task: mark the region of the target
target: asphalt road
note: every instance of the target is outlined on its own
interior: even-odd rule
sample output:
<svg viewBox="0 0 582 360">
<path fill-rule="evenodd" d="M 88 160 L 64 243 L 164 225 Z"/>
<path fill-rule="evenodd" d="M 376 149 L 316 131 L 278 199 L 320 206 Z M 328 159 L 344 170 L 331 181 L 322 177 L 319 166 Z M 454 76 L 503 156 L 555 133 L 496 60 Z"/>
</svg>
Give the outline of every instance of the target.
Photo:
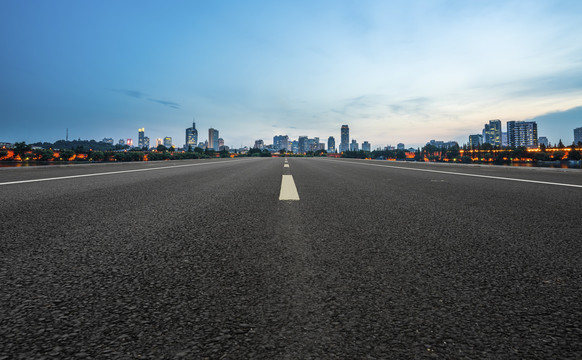
<svg viewBox="0 0 582 360">
<path fill-rule="evenodd" d="M 0 169 L 0 359 L 39 358 L 267 358 L 271 359 L 352 358 L 558 359 L 582 358 L 582 170 L 510 168 L 401 163 L 380 161 L 291 158 L 287 169 L 282 158 L 260 158 Z M 292 175 L 300 201 L 279 200 L 283 175 Z"/>
</svg>

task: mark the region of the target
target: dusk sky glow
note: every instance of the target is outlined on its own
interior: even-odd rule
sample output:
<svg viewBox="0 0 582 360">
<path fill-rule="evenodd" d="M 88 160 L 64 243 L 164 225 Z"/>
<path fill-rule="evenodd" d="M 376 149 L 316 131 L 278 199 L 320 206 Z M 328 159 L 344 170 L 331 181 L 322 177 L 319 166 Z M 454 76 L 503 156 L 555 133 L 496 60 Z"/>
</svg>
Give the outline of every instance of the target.
<svg viewBox="0 0 582 360">
<path fill-rule="evenodd" d="M 251 146 L 257 138 L 271 144 L 273 135 L 321 137 L 335 136 L 338 144 L 341 124 L 349 124 L 352 138 L 372 143 L 373 148 L 401 142 L 417 148 L 432 139 L 467 143 L 467 135 L 480 133 L 487 120 L 529 120 L 538 120 L 539 135 L 569 144 L 573 139 L 572 130 L 582 124 L 582 1 L 199 1 L 48 1 L 8 0 L 0 2 L 0 142 L 62 140 L 68 127 L 70 138 L 97 139 L 108 137 L 137 139 L 137 129 L 143 127 L 150 139 L 172 136 L 177 146 L 184 144 L 184 131 L 195 118 L 200 142 L 207 139 L 209 126 L 216 128 L 230 147 Z"/>
</svg>

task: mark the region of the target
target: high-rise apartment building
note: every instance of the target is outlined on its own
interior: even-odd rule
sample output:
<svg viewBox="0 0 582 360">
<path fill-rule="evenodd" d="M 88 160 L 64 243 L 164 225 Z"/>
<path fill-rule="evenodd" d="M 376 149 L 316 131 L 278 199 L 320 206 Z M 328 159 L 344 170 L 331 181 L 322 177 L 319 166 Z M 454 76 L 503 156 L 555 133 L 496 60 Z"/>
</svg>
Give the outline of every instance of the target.
<svg viewBox="0 0 582 360">
<path fill-rule="evenodd" d="M 509 146 L 514 147 L 528 147 L 533 148 L 538 147 L 538 142 L 537 123 L 533 121 L 507 121 L 508 142 Z"/>
<path fill-rule="evenodd" d="M 171 148 L 172 146 L 172 138 L 170 137 L 165 137 L 163 140 L 163 145 L 167 148 Z"/>
<path fill-rule="evenodd" d="M 265 146 L 264 141 L 261 139 L 257 140 L 255 140 L 254 148 L 259 149 L 263 149 Z"/>
<path fill-rule="evenodd" d="M 398 143 L 396 148 L 398 149 L 396 150 L 405 150 L 405 144 L 403 143 Z"/>
<path fill-rule="evenodd" d="M 474 135 L 469 135 L 469 146 L 475 148 L 483 144 L 483 136 L 480 134 L 476 134 Z"/>
<path fill-rule="evenodd" d="M 273 147 L 277 150 L 286 150 L 286 151 L 290 150 L 289 139 L 290 138 L 286 135 L 278 135 L 273 137 Z"/>
<path fill-rule="evenodd" d="M 224 139 L 222 138 L 218 138 L 218 143 L 219 149 L 222 147 L 224 147 Z"/>
<path fill-rule="evenodd" d="M 327 152 L 331 153 L 335 153 L 335 138 L 332 136 L 331 135 L 328 139 L 328 148 Z"/>
<path fill-rule="evenodd" d="M 144 144 L 145 132 L 145 128 L 141 128 L 139 129 L 138 130 L 138 146 L 139 148 L 143 148 L 145 146 Z"/>
<path fill-rule="evenodd" d="M 538 144 L 539 146 L 544 145 L 545 147 L 549 147 L 549 141 L 547 137 L 539 137 L 538 140 Z"/>
<path fill-rule="evenodd" d="M 219 132 L 217 129 L 211 128 L 209 129 L 208 142 L 208 148 L 217 151 L 219 150 L 219 146 L 218 142 L 219 136 Z"/>
<path fill-rule="evenodd" d="M 306 136 L 299 136 L 298 141 L 298 153 L 305 153 L 309 150 L 308 147 L 308 137 Z"/>
<path fill-rule="evenodd" d="M 359 145 L 355 139 L 352 139 L 352 140 L 349 146 L 349 151 L 359 151 Z"/>
<path fill-rule="evenodd" d="M 368 141 L 364 141 L 362 144 L 362 150 L 368 152 L 372 151 L 371 150 L 371 145 Z M 404 145 L 403 143 L 402 145 Z"/>
<path fill-rule="evenodd" d="M 574 144 L 578 146 L 579 143 L 582 143 L 582 127 L 578 128 L 575 128 L 574 131 Z"/>
<path fill-rule="evenodd" d="M 498 120 L 490 120 L 489 123 L 484 125 L 483 134 L 483 142 L 490 144 L 496 147 L 501 147 L 502 143 L 502 129 L 501 120 L 497 119 Z"/>
<path fill-rule="evenodd" d="M 193 124 L 191 128 L 187 128 L 185 134 L 185 146 L 184 146 L 186 150 L 190 148 L 193 150 L 197 145 L 198 143 L 198 132 L 196 128 L 195 127 L 195 122 L 193 122 Z"/>
<path fill-rule="evenodd" d="M 341 139 L 339 149 L 340 152 L 348 151 L 350 147 L 349 140 L 349 129 L 348 125 L 342 125 L 341 130 Z"/>
</svg>

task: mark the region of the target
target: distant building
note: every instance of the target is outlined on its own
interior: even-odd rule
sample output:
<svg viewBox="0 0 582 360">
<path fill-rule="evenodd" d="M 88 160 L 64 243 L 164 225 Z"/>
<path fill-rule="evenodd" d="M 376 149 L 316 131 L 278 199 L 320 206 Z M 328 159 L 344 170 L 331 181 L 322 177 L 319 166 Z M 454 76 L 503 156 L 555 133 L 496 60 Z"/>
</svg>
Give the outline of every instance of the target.
<svg viewBox="0 0 582 360">
<path fill-rule="evenodd" d="M 145 146 L 144 144 L 145 132 L 145 128 L 141 128 L 139 129 L 138 130 L 138 146 L 139 148 L 143 148 Z"/>
<path fill-rule="evenodd" d="M 306 136 L 299 136 L 298 141 L 298 153 L 306 153 L 308 150 L 308 137 Z"/>
<path fill-rule="evenodd" d="M 218 142 L 219 136 L 219 132 L 217 129 L 211 128 L 209 129 L 208 142 L 208 148 L 217 151 L 219 150 L 219 146 Z"/>
<path fill-rule="evenodd" d="M 578 128 L 576 128 L 572 131 L 574 131 L 574 144 L 579 145 L 577 144 L 582 143 L 582 127 Z"/>
<path fill-rule="evenodd" d="M 509 146 L 514 147 L 520 147 L 537 148 L 538 144 L 537 123 L 533 121 L 507 121 L 508 142 Z"/>
<path fill-rule="evenodd" d="M 126 145 L 131 146 L 129 147 L 133 147 L 133 139 L 126 139 Z"/>
<path fill-rule="evenodd" d="M 190 147 L 192 150 L 197 146 L 198 140 L 198 132 L 196 128 L 195 127 L 195 122 L 193 122 L 193 124 L 191 128 L 187 128 L 185 131 L 185 145 L 184 147 L 187 151 Z"/>
<path fill-rule="evenodd" d="M 450 141 L 446 142 L 442 141 L 431 140 L 425 145 L 429 145 L 434 146 L 438 148 L 445 149 L 450 148 L 456 146 L 458 146 L 458 143 L 455 141 Z"/>
<path fill-rule="evenodd" d="M 156 141 L 156 147 L 160 145 L 163 145 L 163 139 L 159 138 L 157 138 Z"/>
<path fill-rule="evenodd" d="M 547 137 L 539 137 L 538 140 L 538 144 L 539 146 L 544 145 L 545 147 L 549 147 L 549 142 Z"/>
<path fill-rule="evenodd" d="M 163 140 L 163 145 L 167 148 L 171 148 L 172 146 L 172 138 L 170 137 L 165 137 Z"/>
<path fill-rule="evenodd" d="M 124 144 L 125 146 L 125 140 L 124 139 L 120 139 L 118 142 L 118 144 L 123 146 Z"/>
<path fill-rule="evenodd" d="M 278 135 L 273 137 L 273 145 L 275 150 L 283 150 L 287 151 L 290 150 L 289 139 L 290 138 L 286 135 Z"/>
<path fill-rule="evenodd" d="M 150 147 L 150 138 L 146 136 L 146 137 L 143 138 L 143 148 L 149 149 Z"/>
<path fill-rule="evenodd" d="M 371 150 L 371 145 L 368 141 L 364 141 L 362 144 L 362 150 L 368 152 L 372 151 Z"/>
<path fill-rule="evenodd" d="M 222 147 L 224 147 L 224 139 L 222 138 L 218 138 L 218 143 L 219 149 Z"/>
<path fill-rule="evenodd" d="M 469 135 L 469 146 L 475 148 L 483 144 L 483 139 L 482 135 L 478 134 L 474 134 L 476 135 Z"/>
<path fill-rule="evenodd" d="M 342 125 L 341 130 L 341 139 L 339 147 L 339 151 L 340 153 L 346 151 L 348 151 L 350 146 L 349 141 L 349 129 L 348 125 Z"/>
<path fill-rule="evenodd" d="M 403 143 L 398 143 L 397 146 L 397 150 L 405 150 L 405 144 Z"/>
<path fill-rule="evenodd" d="M 254 148 L 259 149 L 263 149 L 265 146 L 264 141 L 261 139 L 257 140 L 256 139 L 253 147 Z"/>
<path fill-rule="evenodd" d="M 331 135 L 328 139 L 328 147 L 327 152 L 331 153 L 335 153 L 335 138 L 332 136 Z"/>
<path fill-rule="evenodd" d="M 352 151 L 359 151 L 359 145 L 355 139 L 352 139 L 351 144 L 350 142 L 349 150 Z"/>
<path fill-rule="evenodd" d="M 295 141 L 292 141 L 290 147 L 291 145 L 291 151 L 296 154 L 299 152 L 299 142 L 297 140 L 293 140 Z"/>
<path fill-rule="evenodd" d="M 13 146 L 13 144 L 8 142 L 0 142 L 0 148 L 12 148 Z"/>
<path fill-rule="evenodd" d="M 508 145 L 508 136 L 507 132 L 502 132 L 502 144 L 501 142 L 502 147 L 507 147 Z"/>
<path fill-rule="evenodd" d="M 497 147 L 501 147 L 502 143 L 502 129 L 501 120 L 498 119 L 494 120 L 490 120 L 489 123 L 484 125 L 483 134 L 483 143 L 487 143 Z"/>
<path fill-rule="evenodd" d="M 102 142 L 112 145 L 114 144 L 114 139 L 112 138 L 104 138 L 102 141 Z"/>
</svg>

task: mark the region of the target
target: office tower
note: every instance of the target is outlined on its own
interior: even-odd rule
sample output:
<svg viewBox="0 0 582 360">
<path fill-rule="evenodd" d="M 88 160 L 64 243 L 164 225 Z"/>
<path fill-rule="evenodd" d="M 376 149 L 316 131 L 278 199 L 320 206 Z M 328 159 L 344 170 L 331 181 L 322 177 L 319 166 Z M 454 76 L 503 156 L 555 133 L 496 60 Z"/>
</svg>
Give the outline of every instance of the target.
<svg viewBox="0 0 582 360">
<path fill-rule="evenodd" d="M 352 140 L 349 146 L 349 150 L 352 151 L 359 151 L 359 145 L 355 139 L 352 139 Z"/>
<path fill-rule="evenodd" d="M 290 147 L 289 142 L 289 137 L 286 135 L 278 135 L 273 137 L 273 145 L 276 151 L 277 150 L 289 150 Z"/>
<path fill-rule="evenodd" d="M 538 142 L 539 146 L 544 145 L 546 147 L 550 146 L 549 145 L 549 141 L 547 137 L 539 137 Z"/>
<path fill-rule="evenodd" d="M 335 151 L 335 140 L 333 136 L 330 136 L 328 139 L 328 150 L 326 150 L 330 153 L 334 153 Z"/>
<path fill-rule="evenodd" d="M 150 138 L 146 136 L 143 140 L 143 144 L 142 148 L 144 148 L 149 149 L 150 147 Z"/>
<path fill-rule="evenodd" d="M 490 120 L 489 123 L 484 125 L 483 134 L 483 142 L 490 144 L 496 147 L 501 147 L 502 143 L 502 137 L 501 120 Z"/>
<path fill-rule="evenodd" d="M 368 152 L 372 151 L 371 150 L 371 145 L 368 141 L 364 141 L 362 144 L 362 150 Z M 403 144 L 402 144 L 403 146 L 405 145 Z"/>
<path fill-rule="evenodd" d="M 507 147 L 508 145 L 508 136 L 507 132 L 502 132 L 502 139 L 501 143 L 502 147 Z"/>
<path fill-rule="evenodd" d="M 224 147 L 224 139 L 222 138 L 218 138 L 218 145 L 219 149 L 222 147 Z"/>
<path fill-rule="evenodd" d="M 342 125 L 341 130 L 341 143 L 340 141 L 339 151 L 342 152 L 349 150 L 349 145 L 350 147 L 349 140 L 349 129 L 348 125 Z"/>
<path fill-rule="evenodd" d="M 163 139 L 159 138 L 157 138 L 156 141 L 156 147 L 160 145 L 163 145 Z"/>
<path fill-rule="evenodd" d="M 574 143 L 576 146 L 580 146 L 577 144 L 582 143 L 582 127 L 578 128 L 575 128 L 574 131 Z"/>
<path fill-rule="evenodd" d="M 138 130 L 138 146 L 139 148 L 143 148 L 145 146 L 144 144 L 145 132 L 145 128 L 141 128 L 139 129 Z"/>
<path fill-rule="evenodd" d="M 218 140 L 219 138 L 219 132 L 217 129 L 211 128 L 209 129 L 208 142 L 208 148 L 217 151 L 219 150 Z"/>
<path fill-rule="evenodd" d="M 298 153 L 304 153 L 308 151 L 308 137 L 306 136 L 299 136 L 298 141 Z"/>
<path fill-rule="evenodd" d="M 403 143 L 398 143 L 397 146 L 397 150 L 405 150 L 405 144 Z"/>
<path fill-rule="evenodd" d="M 479 134 L 474 134 L 476 135 L 469 135 L 469 146 L 475 148 L 482 144 L 483 142 L 483 136 Z"/>
<path fill-rule="evenodd" d="M 193 150 L 197 145 L 198 141 L 198 132 L 195 127 L 195 122 L 193 122 L 193 124 L 191 128 L 187 128 L 185 132 L 186 136 L 185 134 L 186 139 L 184 148 L 187 150 L 190 148 Z"/>
<path fill-rule="evenodd" d="M 509 146 L 514 147 L 538 147 L 537 123 L 532 121 L 508 121 L 507 124 L 508 140 Z"/>
<path fill-rule="evenodd" d="M 167 148 L 173 147 L 172 146 L 172 138 L 170 137 L 165 137 L 163 140 L 163 145 Z"/>
<path fill-rule="evenodd" d="M 126 145 L 131 146 L 129 147 L 133 147 L 133 139 L 126 139 Z"/>
<path fill-rule="evenodd" d="M 259 149 L 263 149 L 264 147 L 264 141 L 261 139 L 257 140 L 255 140 L 255 144 L 254 144 L 253 148 Z"/>
<path fill-rule="evenodd" d="M 291 151 L 296 154 L 297 153 L 299 152 L 299 142 L 296 140 L 292 141 L 291 141 L 290 147 L 291 145 Z"/>
</svg>

